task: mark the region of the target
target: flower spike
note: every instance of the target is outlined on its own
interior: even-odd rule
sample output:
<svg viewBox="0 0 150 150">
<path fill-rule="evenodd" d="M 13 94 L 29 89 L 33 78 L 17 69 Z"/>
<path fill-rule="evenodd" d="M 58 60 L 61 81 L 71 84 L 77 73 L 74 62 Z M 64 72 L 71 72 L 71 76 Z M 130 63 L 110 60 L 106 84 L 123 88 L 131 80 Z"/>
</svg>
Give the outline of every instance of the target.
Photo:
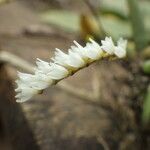
<svg viewBox="0 0 150 150">
<path fill-rule="evenodd" d="M 121 38 L 119 39 L 116 46 L 114 44 L 111 37 L 106 37 L 105 40 L 101 41 L 102 45 L 100 45 L 95 41 L 91 39 L 90 38 L 88 44 L 87 42 L 85 47 L 81 46 L 78 42 L 74 41 L 74 45 L 68 50 L 68 54 L 64 53 L 60 49 L 56 48 L 55 55 L 50 59 L 54 62 L 46 62 L 42 60 L 38 59 L 37 58 L 36 64 L 37 66 L 33 75 L 31 74 L 22 73 L 18 72 L 18 78 L 16 81 L 17 86 L 18 86 L 15 90 L 17 93 L 16 98 L 16 102 L 24 102 L 28 100 L 34 96 L 35 95 L 42 92 L 44 89 L 51 85 L 55 84 L 61 80 L 68 77 L 72 74 L 76 72 L 80 69 L 94 62 L 106 57 L 111 57 L 122 58 L 126 56 L 126 54 L 127 40 L 125 40 Z"/>
</svg>

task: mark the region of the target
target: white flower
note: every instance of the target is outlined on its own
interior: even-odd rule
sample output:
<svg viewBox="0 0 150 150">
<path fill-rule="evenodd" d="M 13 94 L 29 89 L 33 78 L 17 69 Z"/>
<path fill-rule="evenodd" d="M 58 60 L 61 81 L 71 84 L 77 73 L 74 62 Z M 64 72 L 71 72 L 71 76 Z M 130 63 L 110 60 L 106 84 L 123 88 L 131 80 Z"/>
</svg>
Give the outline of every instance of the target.
<svg viewBox="0 0 150 150">
<path fill-rule="evenodd" d="M 35 82 L 34 77 L 34 75 L 22 73 L 18 72 L 18 74 L 19 78 L 16 82 L 18 86 L 17 89 L 14 90 L 19 93 L 16 95 L 17 101 L 18 102 L 23 102 L 29 99 L 34 95 L 39 93 L 40 90 L 39 89 L 37 86 L 34 86 Z M 39 86 L 40 88 L 41 90 L 41 85 Z"/>
<path fill-rule="evenodd" d="M 40 83 L 38 79 L 37 79 L 35 75 L 33 75 L 25 73 L 18 72 L 19 81 L 18 79 L 16 82 L 18 84 L 18 88 L 15 90 L 19 90 L 23 88 L 21 87 L 25 87 L 23 86 L 26 85 L 29 87 L 33 88 L 37 90 L 41 90 L 42 89 L 41 84 L 39 87 L 37 83 Z"/>
<path fill-rule="evenodd" d="M 51 58 L 54 62 L 55 63 L 65 67 L 68 67 L 68 64 L 66 62 L 67 59 L 69 59 L 67 54 L 66 54 L 59 49 L 57 48 L 55 49 L 56 51 L 55 52 L 55 56 Z"/>
<path fill-rule="evenodd" d="M 80 55 L 80 54 L 75 52 L 71 49 L 69 49 L 68 52 L 69 59 L 66 60 L 66 63 L 70 66 L 76 68 L 83 68 L 81 67 L 85 66 L 85 62 Z"/>
<path fill-rule="evenodd" d="M 18 79 L 16 82 L 18 86 L 15 90 L 17 92 L 16 99 L 17 102 L 22 102 L 26 101 L 36 94 L 41 93 L 44 89 L 53 84 L 67 77 L 72 73 L 76 73 L 75 72 L 96 60 L 100 60 L 104 55 L 102 54 L 108 54 L 104 57 L 115 55 L 114 54 L 119 58 L 125 57 L 126 53 L 127 40 L 119 39 L 117 43 L 117 46 L 115 46 L 111 38 L 106 37 L 105 40 L 101 40 L 102 46 L 101 46 L 96 42 L 94 40 L 90 39 L 90 42 L 87 43 L 85 47 L 81 46 L 78 42 L 74 41 L 75 46 L 70 46 L 72 47 L 68 50 L 68 54 L 67 54 L 56 48 L 55 55 L 52 59 L 54 63 L 50 62 L 47 62 L 39 59 L 38 58 L 36 62 L 37 66 L 35 69 L 35 73 L 33 75 L 31 74 L 22 73 L 18 72 Z"/>
<path fill-rule="evenodd" d="M 50 68 L 50 63 L 49 63 L 38 58 L 37 57 L 36 65 L 37 63 L 37 68 L 34 70 L 45 74 L 47 74 L 49 72 Z"/>
<path fill-rule="evenodd" d="M 85 61 L 86 61 L 88 57 L 87 58 L 87 53 L 84 47 L 81 46 L 78 42 L 74 40 L 75 41 L 73 41 L 76 46 L 71 46 L 71 50 L 79 55 L 80 55 L 81 58 Z"/>
<path fill-rule="evenodd" d="M 20 102 L 24 101 L 28 99 L 36 94 L 40 93 L 41 91 L 42 90 L 46 88 L 51 84 L 52 84 L 52 80 L 50 77 L 48 80 L 48 76 L 45 75 L 40 73 L 37 73 L 34 75 L 23 73 L 18 72 L 19 79 L 16 82 L 18 86 L 17 89 L 14 90 L 20 94 L 17 94 L 16 96 L 18 103 L 20 100 Z"/>
<path fill-rule="evenodd" d="M 48 86 L 53 84 L 53 79 L 52 78 L 47 75 L 49 74 L 44 74 L 40 72 L 38 72 L 38 69 L 35 73 L 35 81 L 33 81 L 34 85 L 34 87 L 36 87 L 38 89 L 44 89 L 48 87 Z"/>
<path fill-rule="evenodd" d="M 125 50 L 126 50 L 127 44 L 127 40 L 125 40 L 122 38 L 120 38 L 117 43 L 117 46 L 119 46 L 123 48 Z"/>
<path fill-rule="evenodd" d="M 21 86 L 20 89 L 19 91 L 19 89 L 15 91 L 19 93 L 14 97 L 16 98 L 16 102 L 24 102 L 28 100 L 34 96 L 34 95 L 38 94 L 39 91 L 30 87 L 29 87 L 25 84 Z"/>
<path fill-rule="evenodd" d="M 53 81 L 51 80 L 58 80 L 66 77 L 66 75 L 67 77 L 69 73 L 67 69 L 62 66 L 59 65 L 55 63 L 50 63 L 43 61 L 39 59 L 38 58 L 36 63 L 38 67 L 37 68 L 35 72 L 37 78 L 38 78 L 46 82 L 52 83 Z"/>
<path fill-rule="evenodd" d="M 52 79 L 56 80 L 60 80 L 68 76 L 69 75 L 69 71 L 65 68 L 64 67 L 54 63 L 50 63 L 50 72 L 46 75 L 48 76 Z"/>
<path fill-rule="evenodd" d="M 95 40 L 89 39 L 91 43 L 87 43 L 85 47 L 87 57 L 93 60 L 93 61 L 96 60 L 100 59 L 102 56 L 103 52 L 99 44 L 94 41 Z"/>
<path fill-rule="evenodd" d="M 47 83 L 50 85 L 53 84 L 53 80 L 49 75 L 48 76 L 49 72 L 51 72 L 52 68 L 50 65 L 51 64 L 45 61 L 43 61 L 39 59 L 37 59 L 36 64 L 37 64 L 37 68 L 35 70 L 35 74 L 36 80 L 38 80 L 42 82 Z"/>
<path fill-rule="evenodd" d="M 126 56 L 126 52 L 122 47 L 118 46 L 115 47 L 115 52 L 114 52 L 117 57 L 122 58 Z"/>
<path fill-rule="evenodd" d="M 117 57 L 122 58 L 126 56 L 126 50 L 127 44 L 127 40 L 121 39 L 123 38 L 120 38 L 117 43 L 117 47 L 116 45 L 114 53 Z"/>
<path fill-rule="evenodd" d="M 115 50 L 115 46 L 113 42 L 111 37 L 106 37 L 105 40 L 101 40 L 102 45 L 101 48 L 107 53 L 111 55 L 113 55 Z"/>
<path fill-rule="evenodd" d="M 63 53 L 61 50 L 57 49 L 56 50 L 54 59 L 53 57 L 52 59 L 54 62 L 55 63 L 60 65 L 68 69 L 73 68 L 79 68 L 84 66 L 85 64 L 84 60 L 83 60 L 79 54 L 75 52 L 71 49 L 67 50 L 69 51 L 68 54 Z"/>
<path fill-rule="evenodd" d="M 76 46 L 71 46 L 72 51 L 80 55 L 81 57 L 85 62 L 86 63 L 92 62 L 91 61 L 91 60 L 93 61 L 98 59 L 102 57 L 103 52 L 99 44 L 93 40 L 92 39 L 88 39 L 90 40 L 90 43 L 87 43 L 85 47 L 82 47 L 78 42 L 74 41 L 74 42 Z"/>
</svg>

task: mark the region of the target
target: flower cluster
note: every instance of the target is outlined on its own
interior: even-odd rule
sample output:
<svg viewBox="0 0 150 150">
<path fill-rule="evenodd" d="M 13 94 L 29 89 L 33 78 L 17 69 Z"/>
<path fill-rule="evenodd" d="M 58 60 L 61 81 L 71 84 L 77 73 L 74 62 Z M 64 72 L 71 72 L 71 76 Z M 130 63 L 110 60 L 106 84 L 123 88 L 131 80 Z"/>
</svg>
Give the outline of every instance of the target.
<svg viewBox="0 0 150 150">
<path fill-rule="evenodd" d="M 15 90 L 17 92 L 16 99 L 17 102 L 23 102 L 28 100 L 33 96 L 36 94 L 40 93 L 46 88 L 51 85 L 55 84 L 59 81 L 71 75 L 80 69 L 83 68 L 88 65 L 97 60 L 99 60 L 105 57 L 108 57 L 113 56 L 118 58 L 122 58 L 126 56 L 126 49 L 127 41 L 122 39 L 118 39 L 117 46 L 115 46 L 111 38 L 112 37 L 106 37 L 105 40 L 102 40 L 100 45 L 96 42 L 94 40 L 90 39 L 89 40 L 85 47 L 81 46 L 80 44 L 75 41 L 74 40 L 74 45 L 68 50 L 68 54 L 67 54 L 56 48 L 55 55 L 51 60 L 53 61 L 49 62 L 46 62 L 39 59 L 38 58 L 36 62 L 37 66 L 35 70 L 35 74 L 30 74 L 22 73 L 18 72 L 18 80 L 16 80 L 16 82 L 18 86 Z"/>
</svg>

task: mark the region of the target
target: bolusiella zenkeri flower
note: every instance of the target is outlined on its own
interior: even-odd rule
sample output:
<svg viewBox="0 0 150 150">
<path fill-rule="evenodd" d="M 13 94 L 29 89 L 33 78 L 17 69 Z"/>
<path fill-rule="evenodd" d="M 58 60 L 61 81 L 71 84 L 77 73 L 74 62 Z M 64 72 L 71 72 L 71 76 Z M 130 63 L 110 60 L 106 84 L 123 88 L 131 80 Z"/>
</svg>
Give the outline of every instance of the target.
<svg viewBox="0 0 150 150">
<path fill-rule="evenodd" d="M 83 47 L 75 41 L 74 42 L 76 46 L 71 46 L 72 50 L 80 55 L 83 60 L 88 63 L 90 63 L 87 61 L 91 61 L 89 60 L 93 61 L 98 59 L 102 57 L 102 54 L 103 52 L 99 44 L 93 40 L 92 39 L 88 39 L 91 41 L 87 43 L 85 47 Z"/>
<path fill-rule="evenodd" d="M 76 53 L 71 49 L 68 50 L 68 53 L 70 54 L 65 54 L 65 53 L 58 49 L 56 49 L 55 56 L 52 58 L 53 62 L 64 67 L 68 69 L 68 70 L 73 69 L 75 70 L 83 66 L 84 64 L 84 62 L 78 53 Z"/>
<path fill-rule="evenodd" d="M 37 57 L 36 63 L 37 67 L 35 69 L 35 73 L 37 71 L 45 74 L 49 72 L 50 70 L 50 63 L 42 60 L 38 58 Z"/>
<path fill-rule="evenodd" d="M 75 41 L 73 41 L 75 45 L 71 46 L 71 50 L 79 55 L 80 55 L 80 57 L 84 60 L 84 64 L 87 59 L 88 59 L 87 54 L 87 53 L 84 47 L 80 45 L 77 41 L 73 40 Z"/>
<path fill-rule="evenodd" d="M 102 49 L 100 45 L 96 42 L 94 40 L 90 39 L 90 42 L 87 43 L 85 47 L 86 54 L 88 58 L 92 61 L 98 60 L 99 59 L 103 57 L 104 50 L 103 52 Z"/>
<path fill-rule="evenodd" d="M 121 58 L 125 56 L 126 55 L 126 51 L 125 50 L 127 46 L 127 40 L 122 40 L 124 39 L 120 38 L 117 43 L 117 46 L 115 46 L 115 49 L 114 53 L 117 57 Z"/>
<path fill-rule="evenodd" d="M 127 41 L 122 39 L 119 39 L 116 46 L 114 44 L 111 38 L 112 37 L 106 37 L 105 40 L 101 41 L 102 45 L 99 45 L 98 43 L 91 39 L 89 41 L 84 47 L 79 44 L 78 42 L 74 41 L 74 45 L 69 49 L 67 54 L 56 48 L 55 54 L 53 58 L 52 59 L 53 62 L 47 62 L 39 59 L 38 58 L 36 62 L 37 66 L 35 69 L 35 73 L 32 75 L 33 74 L 18 73 L 18 78 L 16 82 L 18 86 L 15 91 L 17 92 L 16 99 L 17 102 L 22 102 L 26 101 L 36 94 L 40 93 L 46 88 L 51 85 L 55 84 L 59 81 L 69 76 L 73 73 L 95 61 L 99 60 L 106 57 L 113 57 L 122 58 L 126 56 L 126 49 Z"/>
<path fill-rule="evenodd" d="M 85 66 L 85 61 L 84 60 L 79 53 L 74 52 L 72 49 L 69 49 L 68 52 L 69 59 L 67 61 L 68 65 L 70 65 L 72 67 L 77 68 L 81 68 Z"/>
<path fill-rule="evenodd" d="M 18 94 L 15 96 L 17 100 L 15 101 L 20 102 L 20 99 L 22 103 L 23 102 L 29 99 L 34 95 L 40 93 L 41 91 L 42 90 L 48 87 L 48 83 L 43 81 L 35 75 L 34 75 L 23 73 L 18 72 L 19 79 L 17 80 L 16 81 L 16 82 L 18 86 L 15 90 Z"/>
<path fill-rule="evenodd" d="M 115 50 L 115 46 L 113 42 L 111 37 L 106 37 L 105 40 L 101 40 L 102 45 L 101 48 L 107 53 L 111 55 L 113 55 Z"/>
<path fill-rule="evenodd" d="M 38 74 L 41 75 L 39 74 L 43 75 L 42 74 L 46 76 L 45 79 L 47 76 L 47 80 L 57 80 L 67 77 L 69 73 L 67 69 L 66 68 L 55 63 L 50 62 L 50 63 L 43 61 L 39 59 L 38 58 L 36 63 L 37 65 L 37 69 L 36 67 L 35 72 L 38 76 Z"/>
<path fill-rule="evenodd" d="M 26 85 L 23 86 L 22 84 L 22 88 L 19 90 L 17 90 L 15 91 L 19 93 L 14 97 L 16 98 L 16 102 L 24 102 L 28 100 L 33 97 L 33 95 L 39 94 L 38 93 L 39 91 Z"/>
<path fill-rule="evenodd" d="M 69 56 L 60 50 L 61 49 L 56 48 L 55 51 L 55 56 L 51 58 L 53 62 L 54 61 L 56 64 L 61 65 L 65 67 L 68 67 L 68 65 L 66 61 L 67 60 L 69 59 Z"/>
<path fill-rule="evenodd" d="M 54 63 L 50 63 L 50 72 L 47 74 L 51 79 L 56 80 L 60 80 L 68 76 L 69 75 L 69 71 L 64 67 Z"/>
</svg>

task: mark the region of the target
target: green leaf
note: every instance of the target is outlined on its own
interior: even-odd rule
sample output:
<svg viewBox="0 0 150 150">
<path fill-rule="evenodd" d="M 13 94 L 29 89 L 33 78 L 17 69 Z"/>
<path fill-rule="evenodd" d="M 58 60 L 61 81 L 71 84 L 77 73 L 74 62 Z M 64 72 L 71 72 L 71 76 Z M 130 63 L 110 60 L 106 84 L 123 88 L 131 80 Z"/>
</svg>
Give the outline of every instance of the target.
<svg viewBox="0 0 150 150">
<path fill-rule="evenodd" d="M 136 0 L 128 0 L 127 3 L 128 1 L 129 10 L 129 14 L 131 22 L 133 33 L 134 40 L 136 45 L 136 49 L 138 50 L 142 50 L 145 46 L 146 48 L 146 46 L 148 42 L 146 36 L 146 32 L 145 28 L 144 21 L 141 11 L 139 7 L 138 1 Z"/>
<path fill-rule="evenodd" d="M 142 119 L 144 124 L 149 122 L 150 120 L 150 86 L 149 86 L 146 96 L 144 100 L 143 109 Z"/>
<path fill-rule="evenodd" d="M 79 33 L 80 31 L 80 16 L 78 13 L 70 11 L 60 10 L 50 10 L 45 12 L 44 12 L 41 14 L 40 14 L 42 21 L 51 25 L 53 25 L 65 31 L 75 33 Z M 124 36 L 122 37 L 132 38 L 132 32 L 130 24 L 128 20 L 123 20 L 115 18 L 111 16 L 102 15 L 101 17 L 100 15 L 101 22 L 103 26 L 103 28 L 108 34 L 108 36 L 112 36 L 114 39 L 118 39 L 119 37 Z M 147 27 L 150 27 L 150 19 L 148 19 Z M 149 32 L 147 32 L 147 34 L 146 38 L 150 40 Z M 119 1 L 118 0 L 114 0 L 114 8 L 115 6 L 115 1 Z M 120 8 L 120 5 L 118 5 L 118 8 Z M 124 5 L 123 6 L 124 8 Z M 125 10 L 126 12 L 126 9 Z"/>
<path fill-rule="evenodd" d="M 41 14 L 42 21 L 46 22 L 46 23 L 54 25 L 66 31 L 71 32 L 80 32 L 80 28 L 79 23 L 80 17 L 77 13 L 68 11 L 58 10 L 52 10 Z M 121 36 L 127 37 L 131 36 L 131 29 L 128 22 L 127 22 L 117 19 L 106 17 L 99 17 L 102 19 L 101 21 L 104 28 L 108 34 L 112 36 L 116 39 L 120 37 Z"/>
<path fill-rule="evenodd" d="M 126 0 L 112 0 L 114 1 L 110 0 L 104 0 L 100 1 L 100 10 L 102 14 L 112 14 L 119 17 L 119 18 L 123 19 L 127 19 L 128 17 L 128 13 L 127 9 Z"/>
<path fill-rule="evenodd" d="M 148 60 L 144 62 L 142 66 L 143 70 L 146 74 L 150 74 L 150 60 Z"/>
<path fill-rule="evenodd" d="M 52 10 L 45 12 L 41 14 L 41 17 L 44 22 L 54 25 L 56 25 L 56 26 L 61 28 L 66 31 L 71 32 L 75 32 L 79 31 L 79 15 L 78 15 L 75 13 L 70 11 L 58 10 Z"/>
<path fill-rule="evenodd" d="M 124 20 L 128 20 L 129 16 L 129 14 L 127 4 L 127 0 L 101 0 L 100 10 L 101 14 L 107 15 L 108 14 L 109 14 L 119 17 L 119 18 Z M 150 32 L 150 18 L 149 20 L 150 16 L 150 1 L 139 1 L 137 0 L 140 7 L 141 14 L 143 18 L 146 30 Z"/>
<path fill-rule="evenodd" d="M 117 39 L 121 37 L 131 37 L 132 35 L 131 30 L 131 26 L 130 28 L 129 22 L 118 19 L 113 18 L 109 17 L 103 17 L 102 15 L 101 20 L 101 21 L 105 31 L 115 39 Z"/>
</svg>

